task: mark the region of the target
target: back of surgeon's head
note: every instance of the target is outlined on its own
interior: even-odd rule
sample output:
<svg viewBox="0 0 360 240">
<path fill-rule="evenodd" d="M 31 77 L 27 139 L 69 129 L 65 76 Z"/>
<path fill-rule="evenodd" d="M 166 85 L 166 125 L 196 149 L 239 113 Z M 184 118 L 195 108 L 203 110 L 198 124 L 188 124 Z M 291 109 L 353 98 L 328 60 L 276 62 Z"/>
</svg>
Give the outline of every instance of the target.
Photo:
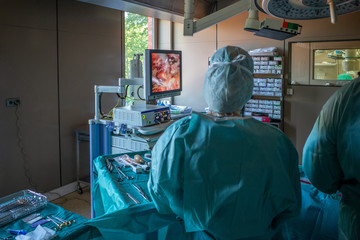
<svg viewBox="0 0 360 240">
<path fill-rule="evenodd" d="M 246 51 L 239 47 L 231 46 L 226 46 L 216 51 L 210 60 L 210 66 L 206 74 L 203 91 L 205 100 L 211 111 L 227 114 L 240 110 L 251 97 L 253 89 L 253 60 Z"/>
</svg>

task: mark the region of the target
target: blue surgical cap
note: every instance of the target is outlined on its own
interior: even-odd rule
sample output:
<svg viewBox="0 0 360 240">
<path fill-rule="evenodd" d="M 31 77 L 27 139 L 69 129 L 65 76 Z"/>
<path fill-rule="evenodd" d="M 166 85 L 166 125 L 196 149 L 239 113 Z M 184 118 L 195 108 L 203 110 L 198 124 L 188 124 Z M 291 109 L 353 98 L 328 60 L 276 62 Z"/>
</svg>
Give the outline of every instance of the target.
<svg viewBox="0 0 360 240">
<path fill-rule="evenodd" d="M 211 110 L 221 113 L 231 113 L 242 108 L 251 97 L 253 89 L 253 61 L 249 54 L 246 51 L 239 47 L 231 46 L 226 46 L 216 51 L 210 60 L 210 66 L 206 74 L 204 85 L 204 90 L 203 90 L 205 99 Z"/>
</svg>

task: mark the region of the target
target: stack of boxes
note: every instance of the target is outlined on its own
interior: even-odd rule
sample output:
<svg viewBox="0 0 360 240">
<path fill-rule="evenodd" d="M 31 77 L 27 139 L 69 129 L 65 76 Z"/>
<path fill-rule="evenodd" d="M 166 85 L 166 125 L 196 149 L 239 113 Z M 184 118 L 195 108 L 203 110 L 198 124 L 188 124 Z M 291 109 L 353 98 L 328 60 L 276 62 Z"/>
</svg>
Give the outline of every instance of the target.
<svg viewBox="0 0 360 240">
<path fill-rule="evenodd" d="M 254 68 L 254 74 L 282 74 L 282 57 L 280 56 L 253 56 Z"/>
<path fill-rule="evenodd" d="M 254 82 L 253 95 L 262 96 L 272 96 L 281 97 L 282 95 L 282 79 L 272 78 L 254 78 Z"/>
<path fill-rule="evenodd" d="M 244 116 L 253 116 L 261 121 L 270 122 L 273 120 L 277 121 L 281 121 L 282 117 L 281 109 L 282 91 L 283 91 L 282 86 L 282 56 L 253 56 L 254 68 L 254 72 L 255 76 L 254 81 L 253 96 L 244 107 Z M 258 118 L 254 116 L 265 116 L 262 118 Z"/>
<path fill-rule="evenodd" d="M 254 114 L 254 113 L 261 114 L 262 114 L 271 118 L 280 120 L 281 118 L 281 102 L 276 100 L 265 100 L 255 99 L 251 99 L 245 104 L 244 115 L 245 116 L 250 116 Z"/>
</svg>

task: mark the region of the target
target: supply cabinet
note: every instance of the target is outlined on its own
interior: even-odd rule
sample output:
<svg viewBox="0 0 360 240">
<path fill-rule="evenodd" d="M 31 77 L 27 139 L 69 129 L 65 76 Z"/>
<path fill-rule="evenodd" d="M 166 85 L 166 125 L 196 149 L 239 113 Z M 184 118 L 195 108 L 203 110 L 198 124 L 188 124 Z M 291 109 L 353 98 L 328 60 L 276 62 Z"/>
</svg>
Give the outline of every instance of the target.
<svg viewBox="0 0 360 240">
<path fill-rule="evenodd" d="M 277 127 L 283 130 L 283 60 L 283 56 L 252 56 L 254 63 L 254 85 L 252 98 L 245 104 L 243 111 L 244 116 L 251 116 L 263 122 L 268 123 Z"/>
</svg>

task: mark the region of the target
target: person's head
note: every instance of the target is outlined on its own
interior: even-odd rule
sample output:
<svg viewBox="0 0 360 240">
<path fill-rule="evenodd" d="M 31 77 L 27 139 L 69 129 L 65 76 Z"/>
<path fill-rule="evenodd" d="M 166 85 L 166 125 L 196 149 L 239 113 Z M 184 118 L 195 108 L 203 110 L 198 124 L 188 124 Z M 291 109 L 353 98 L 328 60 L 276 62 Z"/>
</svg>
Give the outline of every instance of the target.
<svg viewBox="0 0 360 240">
<path fill-rule="evenodd" d="M 231 113 L 242 108 L 244 105 L 251 97 L 253 89 L 253 60 L 246 51 L 239 47 L 231 46 L 227 46 L 216 51 L 210 60 L 210 66 L 206 74 L 204 85 L 204 94 L 205 100 L 211 110 L 220 113 Z"/>
</svg>

